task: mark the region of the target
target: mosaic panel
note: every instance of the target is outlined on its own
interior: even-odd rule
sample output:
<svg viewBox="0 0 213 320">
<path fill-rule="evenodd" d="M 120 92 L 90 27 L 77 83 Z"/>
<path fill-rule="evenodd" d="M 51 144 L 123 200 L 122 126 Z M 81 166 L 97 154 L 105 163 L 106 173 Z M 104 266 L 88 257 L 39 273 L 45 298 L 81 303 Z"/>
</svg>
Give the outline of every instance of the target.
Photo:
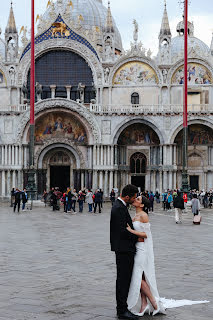
<svg viewBox="0 0 213 320">
<path fill-rule="evenodd" d="M 194 63 L 189 63 L 188 66 L 188 83 L 191 84 L 212 84 L 213 82 L 212 76 L 210 72 L 207 68 L 200 64 Z M 184 66 L 181 66 L 174 74 L 172 78 L 172 83 L 175 84 L 184 84 Z"/>
</svg>

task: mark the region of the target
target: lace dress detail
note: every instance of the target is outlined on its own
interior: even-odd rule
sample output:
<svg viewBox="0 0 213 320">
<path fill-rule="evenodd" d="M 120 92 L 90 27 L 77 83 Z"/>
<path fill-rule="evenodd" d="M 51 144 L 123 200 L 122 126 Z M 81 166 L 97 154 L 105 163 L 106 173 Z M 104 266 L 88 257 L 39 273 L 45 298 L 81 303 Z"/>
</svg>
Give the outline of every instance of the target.
<svg viewBox="0 0 213 320">
<path fill-rule="evenodd" d="M 142 223 L 139 221 L 134 221 L 133 223 L 134 229 L 141 232 L 145 232 L 148 237 L 144 239 L 144 242 L 137 242 L 136 247 L 136 251 L 132 276 L 128 297 L 127 302 L 129 310 L 133 313 L 141 317 L 144 314 L 139 312 L 141 308 L 141 299 L 140 290 L 143 273 L 144 274 L 146 281 L 149 286 L 152 293 L 158 305 L 159 313 L 165 313 L 165 308 L 172 308 L 181 306 L 186 305 L 190 305 L 200 303 L 205 303 L 209 301 L 200 301 L 178 300 L 174 300 L 170 299 L 160 298 L 157 287 L 155 272 L 155 268 L 153 246 L 152 233 L 151 235 L 150 223 Z M 148 299 L 149 308 L 152 313 L 154 310 Z"/>
</svg>

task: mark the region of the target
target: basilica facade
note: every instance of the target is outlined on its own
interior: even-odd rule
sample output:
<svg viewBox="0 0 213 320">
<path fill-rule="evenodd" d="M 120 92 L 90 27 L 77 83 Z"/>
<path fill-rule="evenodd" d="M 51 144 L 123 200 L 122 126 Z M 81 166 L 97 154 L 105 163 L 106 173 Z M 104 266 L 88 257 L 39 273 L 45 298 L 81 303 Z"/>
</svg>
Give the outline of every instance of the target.
<svg viewBox="0 0 213 320">
<path fill-rule="evenodd" d="M 47 6 L 47 11 L 37 17 L 37 33 L 35 37 L 35 76 L 36 80 L 35 127 L 35 154 L 34 159 L 38 198 L 46 190 L 56 186 L 63 190 L 69 185 L 79 190 L 84 187 L 93 189 L 102 188 L 107 198 L 112 188 L 117 188 L 119 192 L 124 185 L 132 183 L 144 190 L 157 190 L 181 188 L 182 156 L 183 89 L 184 77 L 183 62 L 184 46 L 184 24 L 181 20 L 176 29 L 177 34 L 172 38 L 166 5 L 162 14 L 162 22 L 159 21 L 159 46 L 157 55 L 153 57 L 151 51 L 144 48 L 138 37 L 138 22 L 133 20 L 133 40 L 128 51 L 124 51 L 120 34 L 113 19 L 109 3 L 108 8 L 104 7 L 101 0 L 89 0 L 86 7 L 84 0 L 49 0 Z M 30 75 L 30 61 L 31 45 L 26 26 L 17 31 L 12 4 L 4 35 L 0 30 L 0 198 L 8 197 L 13 186 L 22 189 L 27 185 L 29 165 Z M 213 42 L 209 46 L 194 36 L 194 25 L 188 21 L 189 48 L 188 53 L 188 112 L 189 125 L 188 146 L 188 170 L 190 187 L 200 189 L 209 189 L 213 187 Z"/>
</svg>

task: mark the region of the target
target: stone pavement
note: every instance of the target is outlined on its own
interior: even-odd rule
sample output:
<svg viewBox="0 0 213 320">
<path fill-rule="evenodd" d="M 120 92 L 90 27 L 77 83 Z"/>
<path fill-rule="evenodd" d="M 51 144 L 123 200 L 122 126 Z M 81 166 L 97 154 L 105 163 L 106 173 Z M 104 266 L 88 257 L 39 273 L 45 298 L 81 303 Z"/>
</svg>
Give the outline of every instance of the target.
<svg viewBox="0 0 213 320">
<path fill-rule="evenodd" d="M 31 212 L 15 213 L 5 204 L 0 204 L 0 320 L 31 320 L 35 319 L 44 320 L 111 320 L 116 320 L 115 303 L 115 263 L 114 254 L 110 252 L 109 236 L 110 204 L 105 204 L 103 214 L 88 214 L 85 206 L 85 213 L 74 215 L 66 214 L 62 212 L 53 212 L 49 208 L 36 208 Z M 213 210 L 202 210 L 203 221 L 200 226 L 193 225 L 191 213 L 184 214 L 184 221 L 181 226 L 174 223 L 174 212 L 164 212 L 160 206 L 150 216 L 153 236 L 158 287 L 161 297 L 177 299 L 204 300 L 210 300 L 210 303 L 183 307 L 167 310 L 167 315 L 157 315 L 156 319 L 171 320 L 209 320 L 213 318 L 213 218 Z M 145 320 L 153 318 L 151 316 L 144 316 Z"/>
</svg>

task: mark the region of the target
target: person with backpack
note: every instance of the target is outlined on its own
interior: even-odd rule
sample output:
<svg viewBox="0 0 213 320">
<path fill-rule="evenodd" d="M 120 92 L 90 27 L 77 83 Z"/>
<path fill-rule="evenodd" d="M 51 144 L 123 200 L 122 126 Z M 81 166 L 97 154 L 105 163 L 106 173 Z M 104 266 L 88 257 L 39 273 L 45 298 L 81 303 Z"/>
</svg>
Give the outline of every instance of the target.
<svg viewBox="0 0 213 320">
<path fill-rule="evenodd" d="M 25 187 L 22 193 L 22 211 L 25 211 L 25 206 L 28 200 L 28 196 Z"/>
<path fill-rule="evenodd" d="M 16 206 L 19 214 L 20 208 L 21 196 L 21 192 L 17 187 L 14 193 L 15 200 L 14 205 L 13 211 L 15 212 L 16 210 Z"/>
<path fill-rule="evenodd" d="M 175 210 L 175 218 L 176 224 L 181 223 L 182 223 L 182 210 L 184 210 L 184 201 L 181 195 L 180 191 L 177 191 L 177 196 L 174 198 L 173 203 Z"/>
<path fill-rule="evenodd" d="M 94 206 L 94 213 L 96 213 L 97 205 L 99 208 L 99 213 L 101 213 L 101 207 L 102 195 L 99 189 L 95 192 L 94 196 L 95 194 L 94 201 L 95 205 Z"/>
</svg>

